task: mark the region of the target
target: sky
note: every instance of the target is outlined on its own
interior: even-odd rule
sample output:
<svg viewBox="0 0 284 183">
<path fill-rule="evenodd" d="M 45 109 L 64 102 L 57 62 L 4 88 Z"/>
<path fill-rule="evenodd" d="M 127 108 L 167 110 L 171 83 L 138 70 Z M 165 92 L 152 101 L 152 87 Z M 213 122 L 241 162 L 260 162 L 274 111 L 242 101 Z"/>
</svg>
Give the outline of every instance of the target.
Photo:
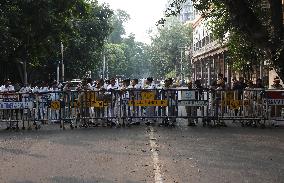
<svg viewBox="0 0 284 183">
<path fill-rule="evenodd" d="M 120 9 L 124 10 L 130 15 L 131 19 L 125 26 L 127 35 L 130 33 L 134 33 L 136 37 L 136 40 L 142 42 L 146 43 L 150 43 L 150 37 L 148 36 L 147 31 L 151 28 L 155 27 L 156 22 L 161 18 L 163 17 L 163 14 L 166 8 L 166 4 L 168 0 L 99 0 L 99 3 L 104 3 L 109 4 L 111 9 Z"/>
</svg>

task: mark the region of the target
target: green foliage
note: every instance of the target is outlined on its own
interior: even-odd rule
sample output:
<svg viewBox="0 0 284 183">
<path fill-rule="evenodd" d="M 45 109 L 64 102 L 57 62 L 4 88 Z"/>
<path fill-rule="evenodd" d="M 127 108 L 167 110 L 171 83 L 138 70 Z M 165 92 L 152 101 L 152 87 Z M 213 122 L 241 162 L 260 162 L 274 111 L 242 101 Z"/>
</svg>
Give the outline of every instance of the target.
<svg viewBox="0 0 284 183">
<path fill-rule="evenodd" d="M 114 77 L 118 75 L 130 78 L 141 78 L 141 76 L 146 76 L 149 71 L 148 66 L 148 61 L 146 51 L 147 46 L 143 43 L 135 41 L 135 35 L 131 34 L 124 38 L 125 34 L 125 30 L 124 25 L 130 18 L 130 17 L 125 11 L 121 10 L 116 10 L 112 18 L 112 32 L 109 37 L 108 42 L 105 47 L 105 52 L 106 59 L 108 66 L 109 76 Z"/>
<path fill-rule="evenodd" d="M 192 29 L 189 25 L 184 25 L 175 18 L 172 18 L 167 20 L 163 27 L 158 27 L 158 34 L 152 36 L 152 42 L 151 47 L 149 51 L 151 67 L 151 73 L 156 77 L 165 77 L 168 73 L 172 73 L 173 70 L 180 68 L 181 50 L 183 53 L 185 48 L 190 46 L 192 42 Z M 182 56 L 184 57 L 184 52 Z M 185 58 L 182 59 L 185 61 Z"/>
<path fill-rule="evenodd" d="M 125 35 L 125 31 L 124 24 L 130 19 L 130 15 L 126 12 L 123 10 L 118 9 L 118 10 L 115 11 L 115 16 L 112 16 L 111 22 L 112 24 L 113 29 L 111 35 L 109 37 L 109 42 L 117 44 L 119 44 L 121 43 L 123 39 L 122 36 Z"/>
<path fill-rule="evenodd" d="M 13 62 L 17 65 L 25 60 L 28 64 L 28 71 L 39 70 L 48 73 L 54 74 L 57 62 L 61 60 L 60 51 L 60 42 L 63 42 L 65 49 L 66 69 L 67 74 L 70 78 L 78 76 L 88 70 L 95 68 L 95 64 L 98 60 L 105 38 L 110 34 L 110 26 L 109 19 L 112 13 L 108 8 L 98 5 L 97 1 L 77 0 L 16 0 L 12 1 L 6 0 L 0 1 L 0 40 L 4 49 L 0 49 L 0 62 Z M 47 79 L 46 75 L 41 78 Z"/>
<path fill-rule="evenodd" d="M 67 45 L 65 62 L 67 69 L 67 75 L 70 78 L 74 77 L 79 78 L 83 77 L 87 71 L 91 71 L 94 73 L 98 73 L 101 65 L 102 55 L 105 39 L 110 35 L 111 31 L 110 17 L 112 16 L 112 11 L 106 7 L 92 4 L 90 12 L 82 19 L 77 20 L 73 22 L 73 28 L 76 33 L 76 37 L 75 35 L 69 40 L 69 44 Z"/>
</svg>

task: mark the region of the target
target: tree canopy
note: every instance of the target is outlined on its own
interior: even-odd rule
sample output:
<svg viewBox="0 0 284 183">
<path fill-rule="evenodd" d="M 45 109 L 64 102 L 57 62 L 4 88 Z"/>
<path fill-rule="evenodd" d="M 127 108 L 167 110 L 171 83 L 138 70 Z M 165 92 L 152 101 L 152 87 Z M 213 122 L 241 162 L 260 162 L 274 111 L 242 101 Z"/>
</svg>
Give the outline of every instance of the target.
<svg viewBox="0 0 284 183">
<path fill-rule="evenodd" d="M 176 77 L 177 74 L 180 74 L 180 70 L 179 70 L 181 62 L 181 55 L 183 55 L 183 59 L 185 62 L 185 55 L 184 53 L 187 48 L 188 50 L 192 43 L 192 29 L 190 25 L 185 25 L 180 22 L 177 18 L 169 18 L 163 27 L 158 27 L 158 32 L 152 36 L 152 41 L 149 52 L 150 57 L 151 69 L 153 74 L 158 77 L 162 77 L 167 76 L 172 77 Z M 184 66 L 185 68 L 189 68 L 188 61 Z M 189 74 L 189 70 L 186 70 L 185 73 Z"/>
<path fill-rule="evenodd" d="M 61 42 L 63 41 L 66 63 L 68 63 L 66 68 L 67 74 L 70 78 L 78 76 L 86 71 L 95 67 L 95 63 L 99 60 L 99 53 L 103 46 L 105 38 L 110 34 L 111 27 L 109 22 L 112 12 L 110 9 L 104 6 L 98 5 L 97 1 L 77 0 L 12 0 L 4 0 L 0 2 L 0 40 L 2 44 L 0 46 L 0 62 L 13 63 L 23 72 L 23 62 L 27 63 L 28 70 L 31 76 L 33 71 L 43 71 L 43 73 L 54 73 L 58 60 L 61 60 L 60 51 Z"/>
</svg>

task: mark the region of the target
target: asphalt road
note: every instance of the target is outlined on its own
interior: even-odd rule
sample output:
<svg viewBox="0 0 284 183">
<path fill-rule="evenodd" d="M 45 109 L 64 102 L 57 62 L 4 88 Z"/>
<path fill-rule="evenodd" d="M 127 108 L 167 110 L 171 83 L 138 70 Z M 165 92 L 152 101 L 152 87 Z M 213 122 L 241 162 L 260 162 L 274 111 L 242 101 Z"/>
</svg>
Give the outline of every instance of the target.
<svg viewBox="0 0 284 183">
<path fill-rule="evenodd" d="M 174 128 L 152 127 L 142 125 L 129 128 L 96 128 L 68 130 L 63 131 L 56 127 L 43 128 L 38 131 L 24 131 L 16 132 L 0 131 L 0 183 L 91 183 L 95 182 L 110 183 L 136 183 L 141 182 L 170 183 L 195 183 L 206 182 L 210 183 L 235 182 L 251 182 L 260 183 L 272 182 L 279 183 L 284 182 L 284 128 L 274 129 L 244 128 L 233 126 L 226 128 L 206 128 L 200 127 L 190 128 L 183 126 Z"/>
</svg>

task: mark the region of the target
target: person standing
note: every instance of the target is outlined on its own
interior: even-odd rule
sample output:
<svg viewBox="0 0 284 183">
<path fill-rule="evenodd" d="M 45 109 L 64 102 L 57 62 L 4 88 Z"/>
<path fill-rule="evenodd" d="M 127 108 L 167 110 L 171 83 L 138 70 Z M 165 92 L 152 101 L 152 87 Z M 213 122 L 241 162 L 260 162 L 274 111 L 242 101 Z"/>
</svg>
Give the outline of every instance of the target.
<svg viewBox="0 0 284 183">
<path fill-rule="evenodd" d="M 271 85 L 271 89 L 283 89 L 283 87 L 280 83 L 280 79 L 278 76 L 274 78 L 273 85 Z"/>
<path fill-rule="evenodd" d="M 163 87 L 164 93 L 164 97 L 167 101 L 168 99 L 168 111 L 167 116 L 171 116 L 165 121 L 165 125 L 175 126 L 176 124 L 176 117 L 175 117 L 177 114 L 177 94 L 175 90 L 172 90 L 175 88 L 173 84 L 173 79 L 171 78 L 169 78 L 165 80 L 165 86 Z"/>
<path fill-rule="evenodd" d="M 196 126 L 196 121 L 195 117 L 197 116 L 197 107 L 195 106 L 186 106 L 185 108 L 187 113 L 188 119 L 188 126 Z M 191 92 L 194 93 L 193 88 L 193 84 L 191 80 L 190 82 L 188 82 L 187 86 L 189 91 L 187 92 Z M 196 96 L 195 97 L 196 99 Z"/>
<path fill-rule="evenodd" d="M 10 80 L 8 78 L 5 82 L 5 84 L 1 86 L 1 93 L 2 91 L 3 95 L 2 94 L 4 102 L 5 100 L 7 101 L 11 100 L 9 96 L 10 95 L 15 92 L 14 86 L 12 85 Z M 8 130 L 12 128 L 14 128 L 14 122 L 12 122 L 10 121 L 12 116 L 14 115 L 12 115 L 14 111 L 15 110 L 5 110 L 4 113 L 5 118 L 9 119 L 8 121 L 7 119 L 6 126 L 6 130 Z"/>
<path fill-rule="evenodd" d="M 272 106 L 271 110 L 272 116 L 279 117 L 281 116 L 281 110 L 283 110 L 284 106 L 280 105 L 279 106 L 273 105 L 275 106 Z M 271 85 L 271 89 L 278 90 L 282 90 L 284 89 L 282 85 L 280 83 L 280 78 L 277 76 L 274 78 L 273 85 Z M 273 125 L 277 127 L 279 126 L 278 122 L 276 121 L 275 120 Z"/>
<path fill-rule="evenodd" d="M 150 119 L 146 120 L 146 125 L 154 124 L 156 123 L 156 119 L 154 118 L 155 114 L 155 106 L 147 106 L 145 109 L 145 114 L 147 118 L 148 118 Z M 156 87 L 154 83 L 153 84 L 153 79 L 152 77 L 148 77 L 146 80 L 144 88 L 146 90 L 150 90 L 146 92 L 153 92 L 156 96 L 155 88 L 156 90 Z"/>
<path fill-rule="evenodd" d="M 110 79 L 110 83 L 107 87 L 107 93 L 106 98 L 107 96 L 107 102 L 109 102 L 108 110 L 108 115 L 107 117 L 111 119 L 110 122 L 111 122 L 111 126 L 113 126 L 117 125 L 119 128 L 120 124 L 117 118 L 118 106 L 118 100 L 117 91 L 119 88 L 119 87 L 116 83 L 115 77 Z"/>
<path fill-rule="evenodd" d="M 21 99 L 22 102 L 32 102 L 32 92 L 31 94 L 32 90 L 31 87 L 25 84 L 24 84 L 19 91 L 19 92 Z M 32 108 L 30 109 L 22 109 L 21 111 L 22 119 L 23 119 L 24 114 L 27 118 L 29 113 L 30 115 L 31 113 Z M 23 122 L 24 124 L 24 121 Z"/>
<path fill-rule="evenodd" d="M 10 80 L 8 78 L 5 82 L 5 84 L 1 86 L 1 92 L 9 93 L 14 92 L 15 92 L 15 89 L 13 85 L 12 85 Z"/>
</svg>

